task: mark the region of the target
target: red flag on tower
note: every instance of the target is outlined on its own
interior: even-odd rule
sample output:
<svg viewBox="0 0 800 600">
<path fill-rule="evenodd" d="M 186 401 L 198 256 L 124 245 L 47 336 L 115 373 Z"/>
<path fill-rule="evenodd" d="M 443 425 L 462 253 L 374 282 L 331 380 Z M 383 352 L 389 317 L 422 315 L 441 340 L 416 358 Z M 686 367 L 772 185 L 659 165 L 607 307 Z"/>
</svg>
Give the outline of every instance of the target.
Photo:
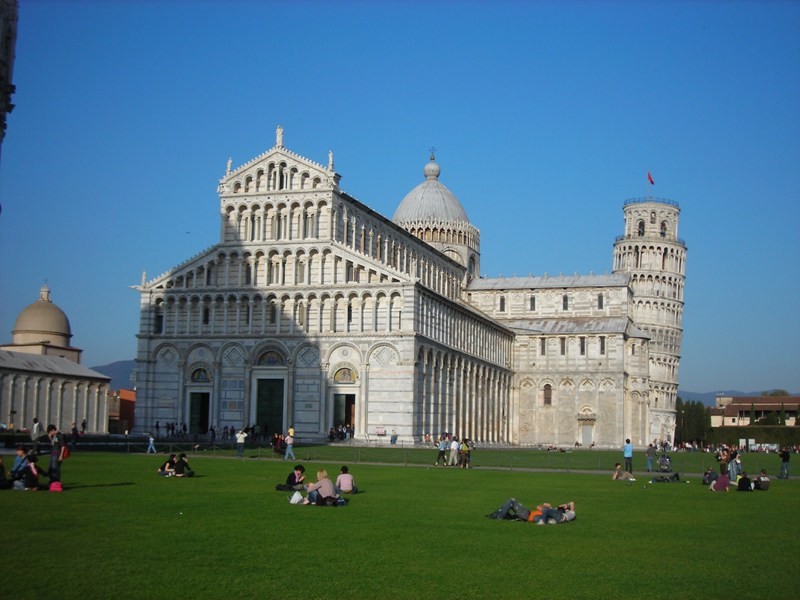
<svg viewBox="0 0 800 600">
<path fill-rule="evenodd" d="M 648 180 L 651 185 L 654 185 L 654 180 L 650 172 L 648 170 L 647 176 Z"/>
</svg>

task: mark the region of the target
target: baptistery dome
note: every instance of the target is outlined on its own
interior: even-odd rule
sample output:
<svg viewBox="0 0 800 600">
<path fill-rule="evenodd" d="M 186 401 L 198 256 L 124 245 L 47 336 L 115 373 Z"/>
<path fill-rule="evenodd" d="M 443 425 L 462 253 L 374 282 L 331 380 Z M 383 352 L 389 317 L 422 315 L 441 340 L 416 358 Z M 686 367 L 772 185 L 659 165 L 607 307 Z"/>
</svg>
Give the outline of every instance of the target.
<svg viewBox="0 0 800 600">
<path fill-rule="evenodd" d="M 54 346 L 68 346 L 72 335 L 69 321 L 63 310 L 51 302 L 49 287 L 45 284 L 41 289 L 39 299 L 22 310 L 17 319 L 12 332 L 14 344 L 22 344 L 37 343 L 45 341 Z"/>
</svg>

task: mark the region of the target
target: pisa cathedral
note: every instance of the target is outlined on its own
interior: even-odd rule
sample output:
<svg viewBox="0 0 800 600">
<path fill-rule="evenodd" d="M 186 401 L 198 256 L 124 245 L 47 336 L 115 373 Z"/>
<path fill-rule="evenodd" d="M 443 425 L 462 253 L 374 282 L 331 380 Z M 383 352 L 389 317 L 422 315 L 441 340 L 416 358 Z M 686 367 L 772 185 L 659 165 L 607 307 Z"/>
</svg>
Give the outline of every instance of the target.
<svg viewBox="0 0 800 600">
<path fill-rule="evenodd" d="M 234 170 L 230 162 L 220 184 L 220 240 L 217 244 L 140 286 L 140 330 L 138 335 L 136 430 L 149 431 L 156 421 L 186 423 L 190 432 L 203 434 L 210 427 L 259 425 L 270 434 L 293 426 L 301 440 L 323 439 L 331 426 L 350 425 L 357 440 L 372 440 L 393 431 L 408 444 L 447 430 L 480 443 L 619 447 L 626 437 L 641 446 L 657 439 L 673 441 L 681 340 L 686 246 L 678 237 L 679 206 L 672 201 L 648 197 L 624 202 L 624 232 L 614 242 L 613 271 L 606 275 L 491 278 L 480 275 L 480 233 L 457 198 L 439 181 L 441 169 L 433 157 L 423 168 L 424 180 L 404 197 L 390 220 L 341 190 L 330 152 L 325 166 L 285 149 L 280 126 L 274 147 Z"/>
</svg>

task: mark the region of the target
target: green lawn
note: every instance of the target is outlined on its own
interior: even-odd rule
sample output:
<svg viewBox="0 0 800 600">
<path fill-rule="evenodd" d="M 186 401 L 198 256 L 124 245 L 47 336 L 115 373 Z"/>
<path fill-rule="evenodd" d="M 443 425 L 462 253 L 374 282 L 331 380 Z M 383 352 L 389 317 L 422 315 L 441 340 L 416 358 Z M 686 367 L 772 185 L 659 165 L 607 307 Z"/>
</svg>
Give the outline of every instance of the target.
<svg viewBox="0 0 800 600">
<path fill-rule="evenodd" d="M 644 484 L 641 475 L 633 486 L 611 481 L 609 477 L 582 473 L 479 468 L 470 470 L 368 464 L 363 454 L 359 465 L 352 448 L 298 448 L 298 457 L 315 454 L 306 467 L 310 473 L 323 466 L 335 477 L 339 465 L 322 460 L 347 460 L 362 492 L 344 508 L 323 508 L 289 505 L 286 493 L 273 491 L 275 483 L 283 481 L 291 466 L 279 460 L 231 459 L 224 453 L 204 453 L 191 459 L 198 476 L 188 480 L 158 478 L 154 469 L 163 458 L 138 454 L 75 453 L 64 465 L 64 494 L 0 491 L 4 510 L 6 549 L 6 597 L 186 599 L 215 598 L 437 598 L 727 598 L 741 593 L 754 598 L 796 598 L 800 593 L 795 567 L 798 548 L 800 483 L 774 480 L 769 492 L 711 494 L 692 476 L 690 484 Z M 526 504 L 575 500 L 579 518 L 572 524 L 541 527 L 518 522 L 499 522 L 483 517 L 512 495 Z M 398 449 L 372 450 L 370 461 L 416 464 L 407 454 L 432 462 L 436 452 Z M 583 465 L 601 460 L 603 467 L 619 453 L 600 454 L 586 451 L 550 456 Z M 535 463 L 544 453 L 497 451 L 496 461 L 509 454 Z M 476 464 L 488 464 L 492 451 L 476 452 Z"/>
</svg>

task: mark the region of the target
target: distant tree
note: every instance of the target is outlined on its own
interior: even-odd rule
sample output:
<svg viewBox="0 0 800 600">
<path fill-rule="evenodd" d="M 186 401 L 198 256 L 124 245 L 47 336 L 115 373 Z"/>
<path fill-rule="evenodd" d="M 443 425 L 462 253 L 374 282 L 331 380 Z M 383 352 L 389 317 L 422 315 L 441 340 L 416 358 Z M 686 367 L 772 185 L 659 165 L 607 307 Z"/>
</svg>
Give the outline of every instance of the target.
<svg viewBox="0 0 800 600">
<path fill-rule="evenodd" d="M 781 402 L 780 415 L 780 425 L 785 426 L 786 424 L 786 416 L 784 404 L 785 403 Z"/>
<path fill-rule="evenodd" d="M 757 425 L 770 426 L 775 426 L 780 424 L 779 421 L 780 418 L 778 413 L 774 412 L 769 412 L 764 416 L 757 421 Z"/>
<path fill-rule="evenodd" d="M 790 393 L 788 391 L 781 389 L 773 389 L 775 390 L 770 390 L 762 392 L 761 396 L 790 396 Z"/>
<path fill-rule="evenodd" d="M 755 412 L 754 403 L 751 403 L 749 418 L 749 424 L 751 425 L 755 424 Z"/>
<path fill-rule="evenodd" d="M 710 410 L 700 401 L 685 401 L 679 397 L 676 402 L 676 419 L 677 417 L 675 443 L 696 441 L 702 443 L 706 438 L 706 433 L 710 427 Z"/>
</svg>

